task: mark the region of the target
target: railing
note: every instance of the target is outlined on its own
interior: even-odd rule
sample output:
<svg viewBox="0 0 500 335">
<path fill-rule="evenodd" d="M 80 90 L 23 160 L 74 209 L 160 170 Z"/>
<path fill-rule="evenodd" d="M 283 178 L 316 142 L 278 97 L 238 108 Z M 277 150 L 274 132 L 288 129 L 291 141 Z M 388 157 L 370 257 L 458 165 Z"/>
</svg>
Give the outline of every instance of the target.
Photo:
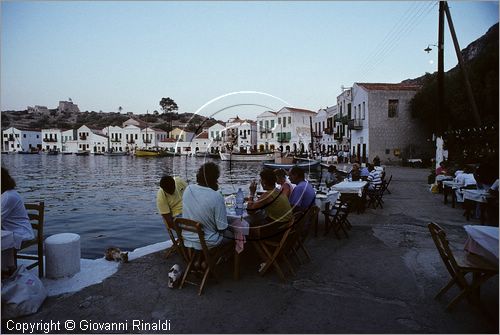
<svg viewBox="0 0 500 335">
<path fill-rule="evenodd" d="M 348 128 L 352 130 L 362 130 L 363 128 L 362 120 L 360 119 L 352 119 L 354 120 L 350 120 L 348 124 Z"/>
<path fill-rule="evenodd" d="M 121 139 L 113 138 L 111 138 L 111 142 L 121 142 Z"/>
<path fill-rule="evenodd" d="M 213 137 L 213 141 L 222 141 L 222 138 L 219 136 L 218 136 L 214 138 Z"/>
<path fill-rule="evenodd" d="M 265 129 L 261 128 L 260 131 L 260 133 L 270 133 L 273 131 L 270 129 Z"/>
<path fill-rule="evenodd" d="M 46 142 L 57 142 L 57 139 L 49 138 L 44 138 L 43 141 Z"/>
</svg>

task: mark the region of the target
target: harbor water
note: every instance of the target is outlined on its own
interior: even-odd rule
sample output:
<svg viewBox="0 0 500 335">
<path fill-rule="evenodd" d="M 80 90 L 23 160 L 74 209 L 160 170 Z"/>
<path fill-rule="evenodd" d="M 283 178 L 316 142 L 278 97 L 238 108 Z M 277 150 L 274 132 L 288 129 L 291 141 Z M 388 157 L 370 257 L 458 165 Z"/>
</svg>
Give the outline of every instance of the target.
<svg viewBox="0 0 500 335">
<path fill-rule="evenodd" d="M 48 155 L 44 154 L 23 155 L 19 154 L 2 155 L 2 166 L 8 169 L 17 184 L 17 190 L 26 202 L 45 201 L 45 214 L 44 237 L 63 232 L 78 233 L 81 237 L 82 258 L 102 258 L 105 249 L 111 246 L 118 247 L 123 250 L 130 250 L 147 245 L 168 240 L 168 235 L 161 218 L 156 209 L 156 194 L 161 176 L 167 174 L 180 176 L 189 183 L 196 183 L 196 172 L 203 163 L 212 160 L 198 157 L 172 157 L 154 158 L 126 156 L 109 157 L 105 156 Z M 240 186 L 248 195 L 248 187 L 252 179 L 259 179 L 258 173 L 262 168 L 262 162 L 229 162 L 214 160 L 220 167 L 221 173 L 218 184 L 224 194 L 236 193 Z M 320 176 L 319 171 L 308 176 L 313 183 L 317 183 Z"/>
</svg>

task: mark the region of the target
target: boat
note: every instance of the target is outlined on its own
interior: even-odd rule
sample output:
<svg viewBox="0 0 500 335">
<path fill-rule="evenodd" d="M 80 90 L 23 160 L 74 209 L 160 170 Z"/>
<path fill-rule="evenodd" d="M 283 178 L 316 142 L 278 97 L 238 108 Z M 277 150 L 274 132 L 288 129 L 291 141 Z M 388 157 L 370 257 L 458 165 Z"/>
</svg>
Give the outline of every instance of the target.
<svg viewBox="0 0 500 335">
<path fill-rule="evenodd" d="M 320 161 L 318 160 L 310 160 L 308 161 L 301 162 L 295 163 L 275 163 L 265 162 L 263 163 L 264 167 L 268 168 L 277 169 L 283 169 L 287 170 L 295 166 L 296 166 L 304 170 L 313 170 L 317 169 L 320 165 Z"/>
<path fill-rule="evenodd" d="M 105 152 L 104 155 L 107 156 L 126 156 L 127 154 L 128 153 L 121 151 L 123 152 L 117 151 L 114 151 L 110 152 Z"/>
<path fill-rule="evenodd" d="M 93 154 L 94 156 L 99 155 L 104 155 L 104 153 L 102 152 L 94 152 Z"/>
<path fill-rule="evenodd" d="M 273 154 L 268 152 L 255 153 L 251 153 L 231 152 L 227 153 L 220 152 L 220 157 L 222 161 L 270 161 L 274 160 L 274 158 Z"/>
<path fill-rule="evenodd" d="M 37 154 L 40 152 L 36 151 L 17 151 L 18 154 Z"/>
<path fill-rule="evenodd" d="M 136 149 L 134 155 L 137 157 L 155 157 L 160 156 L 160 151 L 152 149 Z"/>
<path fill-rule="evenodd" d="M 219 159 L 220 158 L 220 154 L 217 152 L 218 153 L 202 152 L 196 152 L 195 156 L 198 157 L 206 158 L 210 158 Z"/>
<path fill-rule="evenodd" d="M 47 155 L 57 155 L 59 154 L 59 150 L 55 149 L 51 149 L 47 151 Z"/>
<path fill-rule="evenodd" d="M 78 153 L 77 151 L 76 155 L 81 156 L 87 156 L 91 153 L 90 152 L 89 150 L 78 150 Z"/>
</svg>

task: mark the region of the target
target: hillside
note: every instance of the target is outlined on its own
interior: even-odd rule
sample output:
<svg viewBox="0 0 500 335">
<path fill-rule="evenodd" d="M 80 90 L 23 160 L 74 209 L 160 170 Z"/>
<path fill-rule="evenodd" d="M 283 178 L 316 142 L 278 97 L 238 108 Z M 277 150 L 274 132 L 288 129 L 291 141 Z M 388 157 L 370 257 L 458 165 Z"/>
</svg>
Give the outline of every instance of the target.
<svg viewBox="0 0 500 335">
<path fill-rule="evenodd" d="M 12 126 L 20 128 L 56 128 L 67 129 L 78 128 L 83 125 L 96 129 L 101 129 L 105 127 L 114 125 L 121 126 L 121 124 L 132 116 L 137 119 L 147 122 L 152 127 L 162 129 L 167 131 L 170 130 L 169 124 L 172 123 L 172 127 L 187 125 L 187 131 L 196 131 L 203 122 L 203 127 L 208 127 L 219 121 L 212 118 L 208 119 L 203 116 L 196 115 L 192 113 L 176 113 L 156 114 L 128 115 L 122 114 L 115 112 L 104 113 L 104 112 L 87 111 L 83 112 L 59 111 L 58 109 L 51 109 L 46 112 L 10 111 L 2 111 L 1 116 L 1 128 L 5 129 Z"/>
</svg>

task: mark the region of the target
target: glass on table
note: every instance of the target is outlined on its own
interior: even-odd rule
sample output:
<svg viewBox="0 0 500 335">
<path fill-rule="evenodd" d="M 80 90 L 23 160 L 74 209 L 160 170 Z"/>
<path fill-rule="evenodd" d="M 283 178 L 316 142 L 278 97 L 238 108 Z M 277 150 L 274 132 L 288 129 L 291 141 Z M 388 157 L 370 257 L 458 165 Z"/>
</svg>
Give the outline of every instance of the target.
<svg viewBox="0 0 500 335">
<path fill-rule="evenodd" d="M 235 195 L 232 194 L 225 197 L 225 203 L 226 207 L 230 208 L 234 208 L 235 206 Z"/>
</svg>

